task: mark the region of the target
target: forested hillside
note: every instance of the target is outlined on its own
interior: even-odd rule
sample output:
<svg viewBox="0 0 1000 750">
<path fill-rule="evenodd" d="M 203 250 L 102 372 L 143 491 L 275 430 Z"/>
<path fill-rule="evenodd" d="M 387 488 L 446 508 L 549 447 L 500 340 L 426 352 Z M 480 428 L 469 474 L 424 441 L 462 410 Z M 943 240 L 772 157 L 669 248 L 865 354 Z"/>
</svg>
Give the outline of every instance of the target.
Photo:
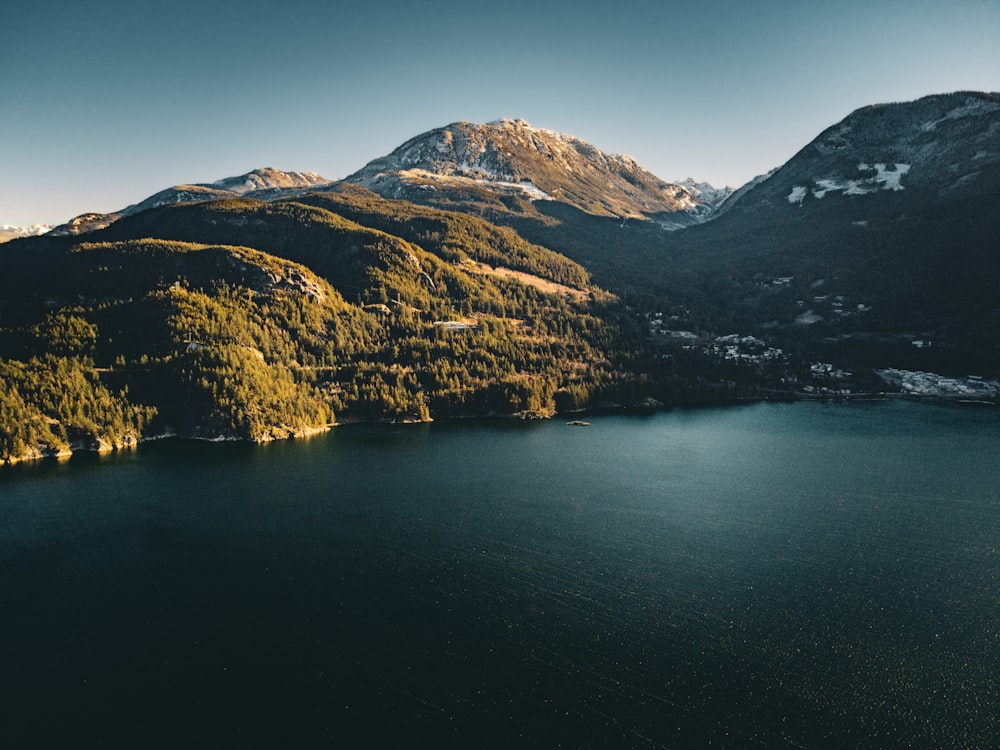
<svg viewBox="0 0 1000 750">
<path fill-rule="evenodd" d="M 263 170 L 205 185 L 179 185 L 112 214 L 85 214 L 46 235 L 0 244 L 0 462 L 87 449 L 110 450 L 161 434 L 262 441 L 310 433 L 347 420 L 408 421 L 491 415 L 538 417 L 598 407 L 638 407 L 763 397 L 850 397 L 889 390 L 994 402 L 1000 397 L 1000 264 L 997 256 L 1000 97 L 961 91 L 907 103 L 862 108 L 822 133 L 783 166 L 735 192 L 664 183 L 625 157 L 612 157 L 579 140 L 508 120 L 477 127 L 464 122 L 421 135 L 337 185 L 311 174 Z"/>
<path fill-rule="evenodd" d="M 650 364 L 642 333 L 616 297 L 592 285 L 586 270 L 567 258 L 476 218 L 385 200 L 356 187 L 298 202 L 221 201 L 168 206 L 123 218 L 105 230 L 82 237 L 44 237 L 10 243 L 0 255 L 0 367 L 6 387 L 0 397 L 0 460 L 63 453 L 79 448 L 110 450 L 159 434 L 262 440 L 305 434 L 348 420 L 410 421 L 453 416 L 508 415 L 538 417 L 605 404 L 640 405 L 654 398 L 684 399 L 691 394 L 673 363 Z"/>
</svg>

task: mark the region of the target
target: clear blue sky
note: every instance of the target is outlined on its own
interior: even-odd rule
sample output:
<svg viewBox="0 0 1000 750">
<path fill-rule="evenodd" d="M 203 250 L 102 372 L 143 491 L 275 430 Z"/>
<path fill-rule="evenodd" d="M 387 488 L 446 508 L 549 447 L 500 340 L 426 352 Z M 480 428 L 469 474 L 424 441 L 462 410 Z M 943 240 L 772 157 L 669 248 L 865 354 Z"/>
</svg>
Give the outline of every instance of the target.
<svg viewBox="0 0 1000 750">
<path fill-rule="evenodd" d="M 208 182 L 265 165 L 341 178 L 421 132 L 458 120 L 482 122 L 508 116 L 578 136 L 609 152 L 627 153 L 663 179 L 695 178 L 734 187 L 782 163 L 824 129 L 860 106 L 964 89 L 1000 91 L 1000 0 L 777 0 L 769 3 L 744 0 L 576 2 L 451 0 L 334 2 L 298 0 L 6 0 L 0 15 L 0 224 L 59 223 L 86 211 L 113 211 L 178 182 Z"/>
</svg>

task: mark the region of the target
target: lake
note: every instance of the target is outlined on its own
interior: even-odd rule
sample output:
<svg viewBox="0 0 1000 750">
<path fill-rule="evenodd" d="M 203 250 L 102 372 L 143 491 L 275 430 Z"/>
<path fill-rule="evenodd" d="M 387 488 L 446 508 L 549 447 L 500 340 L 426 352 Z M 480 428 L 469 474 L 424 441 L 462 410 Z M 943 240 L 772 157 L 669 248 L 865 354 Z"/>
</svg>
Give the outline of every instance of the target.
<svg viewBox="0 0 1000 750">
<path fill-rule="evenodd" d="M 71 746 L 638 748 L 997 747 L 1000 731 L 1000 409 L 885 401 L 872 404 L 769 404 L 671 411 L 648 416 L 593 416 L 588 427 L 552 422 L 475 421 L 401 426 L 349 425 L 312 440 L 258 446 L 169 440 L 110 457 L 89 456 L 0 470 L 0 738 L 3 747 Z"/>
</svg>

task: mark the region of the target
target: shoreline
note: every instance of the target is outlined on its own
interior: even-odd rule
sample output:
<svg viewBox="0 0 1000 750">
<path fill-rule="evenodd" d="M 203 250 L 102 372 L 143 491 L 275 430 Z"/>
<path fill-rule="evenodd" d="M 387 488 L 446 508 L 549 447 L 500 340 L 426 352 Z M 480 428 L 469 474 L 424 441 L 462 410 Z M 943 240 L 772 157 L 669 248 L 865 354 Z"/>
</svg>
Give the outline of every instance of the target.
<svg viewBox="0 0 1000 750">
<path fill-rule="evenodd" d="M 135 451 L 144 444 L 170 439 L 214 443 L 238 443 L 263 445 L 270 443 L 308 439 L 331 432 L 338 427 L 360 424 L 389 426 L 470 420 L 534 421 L 620 414 L 642 416 L 682 409 L 735 406 L 762 403 L 826 402 L 837 403 L 895 401 L 946 404 L 970 407 L 1000 408 L 1000 400 L 970 398 L 966 396 L 876 392 L 860 393 L 817 393 L 796 392 L 768 394 L 762 396 L 667 404 L 639 404 L 632 406 L 606 404 L 584 409 L 557 412 L 544 416 L 517 414 L 504 415 L 492 414 L 455 416 L 437 419 L 371 420 L 352 418 L 318 427 L 274 428 L 277 433 L 263 438 L 245 438 L 223 435 L 212 436 L 183 434 L 167 429 L 160 433 L 141 437 L 120 445 L 112 445 L 102 441 L 91 447 L 78 440 L 68 448 L 50 449 L 35 447 L 22 456 L 0 460 L 0 469 L 28 464 L 33 465 L 50 461 L 63 462 L 79 455 L 91 454 L 102 456 Z"/>
</svg>

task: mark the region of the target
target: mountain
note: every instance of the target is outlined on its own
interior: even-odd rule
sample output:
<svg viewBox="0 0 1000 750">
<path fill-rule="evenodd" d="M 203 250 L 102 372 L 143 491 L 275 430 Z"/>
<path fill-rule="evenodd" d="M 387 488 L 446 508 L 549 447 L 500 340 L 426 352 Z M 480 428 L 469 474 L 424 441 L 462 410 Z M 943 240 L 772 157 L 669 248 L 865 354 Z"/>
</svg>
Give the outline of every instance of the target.
<svg viewBox="0 0 1000 750">
<path fill-rule="evenodd" d="M 705 220 L 713 218 L 715 214 L 722 206 L 735 192 L 734 188 L 728 186 L 718 188 L 706 182 L 701 182 L 689 177 L 684 180 L 678 181 L 676 184 L 686 189 L 697 201 L 694 211 L 704 216 Z"/>
<path fill-rule="evenodd" d="M 254 170 L 246 174 L 227 178 L 208 184 L 189 184 L 174 186 L 161 191 L 137 203 L 110 214 L 89 213 L 76 217 L 68 222 L 53 229 L 52 233 L 57 236 L 85 234 L 108 226 L 123 216 L 127 216 L 164 205 L 241 197 L 245 196 L 272 199 L 293 195 L 318 186 L 329 184 L 330 181 L 312 172 L 287 172 L 268 167 Z"/>
<path fill-rule="evenodd" d="M 568 209 L 597 217 L 652 221 L 661 229 L 674 230 L 709 221 L 732 193 L 732 188 L 717 188 L 690 178 L 679 183 L 668 183 L 651 174 L 629 156 L 611 155 L 575 137 L 533 127 L 522 120 L 505 119 L 483 125 L 460 122 L 415 137 L 385 157 L 375 159 L 340 183 L 361 185 L 385 197 L 399 199 L 450 210 L 473 213 L 492 220 L 502 217 L 528 219 L 551 225 L 556 215 Z M 55 236 L 81 235 L 105 228 L 121 218 L 164 205 L 243 197 L 273 201 L 328 188 L 331 182 L 312 172 L 286 172 L 264 167 L 249 173 L 212 182 L 173 186 L 113 213 L 85 213 L 51 230 Z"/>
<path fill-rule="evenodd" d="M 7 225 L 0 226 L 0 243 L 15 239 L 40 235 L 49 232 L 52 228 L 51 226 L 39 224 L 24 227 Z"/>
<path fill-rule="evenodd" d="M 261 170 L 209 184 L 175 186 L 115 214 L 81 216 L 60 230 L 3 244 L 0 256 L 0 462 L 87 449 L 110 450 L 161 434 L 262 441 L 323 430 L 336 421 L 409 421 L 485 415 L 540 417 L 598 407 L 635 407 L 819 394 L 926 392 L 997 401 L 1000 392 L 1000 195 L 1000 94 L 962 92 L 860 109 L 822 133 L 785 164 L 733 192 L 690 181 L 663 183 L 626 157 L 609 156 L 581 141 L 510 120 L 486 125 L 455 124 L 416 138 L 342 182 L 327 183 L 317 175 Z"/>
<path fill-rule="evenodd" d="M 961 92 L 908 102 L 864 107 L 818 135 L 785 164 L 732 196 L 710 222 L 670 236 L 662 261 L 645 283 L 657 289 L 659 298 L 698 308 L 705 320 L 804 345 L 817 357 L 839 358 L 846 366 L 869 365 L 996 373 L 1000 367 L 1000 244 L 1000 94 Z"/>
<path fill-rule="evenodd" d="M 262 191 L 306 189 L 331 183 L 330 181 L 313 172 L 287 172 L 271 168 L 261 168 L 240 176 L 227 178 L 214 182 L 211 186 L 239 195 L 246 195 L 253 196 Z"/>
<path fill-rule="evenodd" d="M 421 134 L 385 156 L 374 160 L 343 181 L 363 186 L 389 198 L 402 198 L 420 203 L 460 204 L 464 193 L 470 201 L 478 200 L 481 193 L 527 201 L 554 201 L 596 216 L 655 220 L 671 230 L 708 220 L 720 194 L 708 185 L 668 183 L 653 175 L 628 156 L 607 154 L 579 138 L 534 127 L 520 119 L 504 119 L 486 124 L 459 122 Z"/>
<path fill-rule="evenodd" d="M 640 404 L 669 386 L 677 398 L 686 398 L 681 378 L 657 385 L 641 376 L 643 344 L 617 299 L 592 283 L 585 269 L 570 260 L 478 218 L 383 198 L 358 186 L 342 185 L 285 200 L 238 198 L 162 205 L 126 216 L 84 237 L 51 235 L 9 243 L 0 254 L 0 432 L 0 463 L 88 449 L 112 450 L 158 434 L 261 441 L 324 430 L 335 421 L 413 421 L 454 416 L 548 416 L 601 403 Z"/>
<path fill-rule="evenodd" d="M 774 206 L 806 209 L 830 196 L 855 198 L 852 207 L 880 209 L 864 196 L 896 195 L 912 203 L 915 192 L 920 200 L 930 199 L 947 205 L 968 197 L 978 201 L 997 192 L 1000 156 L 1000 94 L 963 92 L 931 96 L 909 103 L 872 105 L 858 110 L 825 131 L 751 191 L 741 195 L 731 208 L 750 213 Z"/>
</svg>

